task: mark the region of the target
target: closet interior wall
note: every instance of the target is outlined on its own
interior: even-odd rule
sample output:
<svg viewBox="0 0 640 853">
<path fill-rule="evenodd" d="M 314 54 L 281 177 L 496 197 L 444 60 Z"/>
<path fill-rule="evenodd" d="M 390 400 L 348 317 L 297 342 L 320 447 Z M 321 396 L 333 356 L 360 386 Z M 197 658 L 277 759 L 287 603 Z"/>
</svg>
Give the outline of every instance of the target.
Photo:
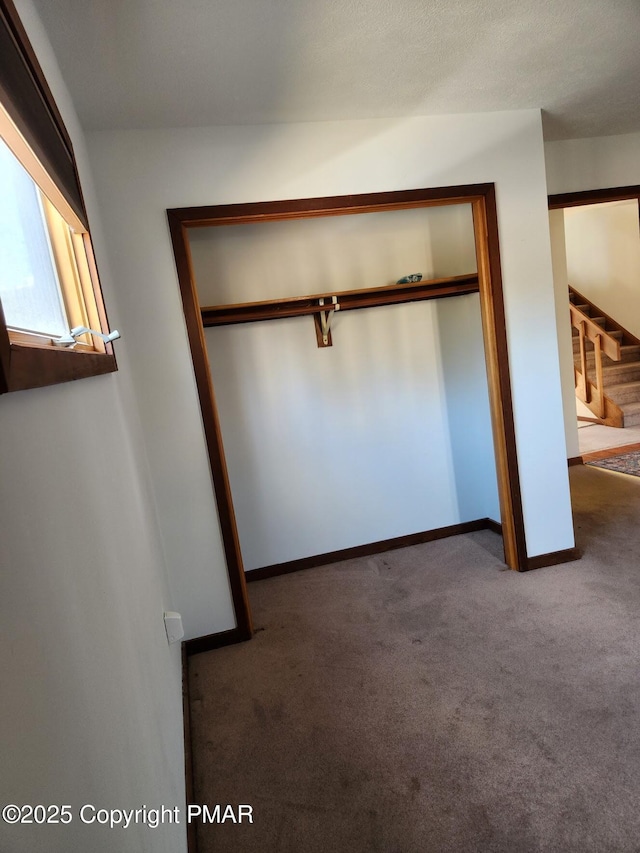
<svg viewBox="0 0 640 853">
<path fill-rule="evenodd" d="M 333 346 L 319 349 L 311 317 L 298 317 L 204 329 L 245 569 L 253 569 L 488 517 L 499 521 L 500 516 L 478 293 L 451 298 L 335 313 L 332 325 Z M 200 306 L 247 302 L 392 284 L 403 275 L 421 272 L 424 279 L 466 274 L 476 270 L 473 224 L 470 204 L 191 229 L 188 236 Z"/>
</svg>

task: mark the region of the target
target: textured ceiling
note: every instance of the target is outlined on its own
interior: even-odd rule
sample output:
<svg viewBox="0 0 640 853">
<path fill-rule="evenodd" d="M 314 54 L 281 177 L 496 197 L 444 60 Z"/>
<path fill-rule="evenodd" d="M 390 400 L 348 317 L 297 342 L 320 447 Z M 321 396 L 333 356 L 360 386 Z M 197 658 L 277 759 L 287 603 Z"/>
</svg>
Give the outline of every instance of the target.
<svg viewBox="0 0 640 853">
<path fill-rule="evenodd" d="M 640 130 L 640 0 L 34 0 L 54 47 L 83 124 L 87 129 L 172 127 L 350 119 L 534 108 L 543 108 L 546 139 L 609 135 Z"/>
</svg>

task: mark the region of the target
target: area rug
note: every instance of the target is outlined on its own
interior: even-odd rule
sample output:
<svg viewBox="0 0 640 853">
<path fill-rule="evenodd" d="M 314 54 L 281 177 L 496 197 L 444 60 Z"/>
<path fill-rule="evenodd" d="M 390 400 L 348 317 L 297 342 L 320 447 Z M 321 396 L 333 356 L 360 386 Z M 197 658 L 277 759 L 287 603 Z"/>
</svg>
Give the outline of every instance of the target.
<svg viewBox="0 0 640 853">
<path fill-rule="evenodd" d="M 636 476 L 640 476 L 640 450 L 636 450 L 601 459 L 595 459 L 588 461 L 585 460 L 585 464 Z"/>
</svg>

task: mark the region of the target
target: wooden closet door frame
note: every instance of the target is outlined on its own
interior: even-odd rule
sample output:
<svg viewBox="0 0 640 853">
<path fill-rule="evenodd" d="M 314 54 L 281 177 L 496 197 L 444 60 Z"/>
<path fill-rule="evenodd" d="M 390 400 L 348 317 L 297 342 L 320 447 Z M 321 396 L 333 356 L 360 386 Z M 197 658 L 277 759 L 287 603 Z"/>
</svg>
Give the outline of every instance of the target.
<svg viewBox="0 0 640 853">
<path fill-rule="evenodd" d="M 528 566 L 515 436 L 501 273 L 495 192 L 495 185 L 491 183 L 454 187 L 421 189 L 357 195 L 172 209 L 167 212 L 186 324 L 197 386 L 237 625 L 231 641 L 249 639 L 253 632 L 244 571 L 217 408 L 210 370 L 188 236 L 189 229 L 236 224 L 375 212 L 457 204 L 472 204 L 482 324 L 499 495 L 505 561 L 512 570 L 522 571 L 533 566 Z"/>
</svg>

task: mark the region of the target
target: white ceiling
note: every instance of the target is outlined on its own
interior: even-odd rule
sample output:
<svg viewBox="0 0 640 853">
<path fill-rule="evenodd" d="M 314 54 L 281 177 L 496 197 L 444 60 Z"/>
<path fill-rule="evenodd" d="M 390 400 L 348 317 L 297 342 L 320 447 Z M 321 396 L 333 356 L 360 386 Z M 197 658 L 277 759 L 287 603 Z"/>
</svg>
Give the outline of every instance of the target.
<svg viewBox="0 0 640 853">
<path fill-rule="evenodd" d="M 82 121 L 87 129 L 175 127 L 348 119 L 536 108 L 543 108 L 546 139 L 609 135 L 640 130 L 640 0 L 34 0 L 50 37 Z"/>
</svg>

